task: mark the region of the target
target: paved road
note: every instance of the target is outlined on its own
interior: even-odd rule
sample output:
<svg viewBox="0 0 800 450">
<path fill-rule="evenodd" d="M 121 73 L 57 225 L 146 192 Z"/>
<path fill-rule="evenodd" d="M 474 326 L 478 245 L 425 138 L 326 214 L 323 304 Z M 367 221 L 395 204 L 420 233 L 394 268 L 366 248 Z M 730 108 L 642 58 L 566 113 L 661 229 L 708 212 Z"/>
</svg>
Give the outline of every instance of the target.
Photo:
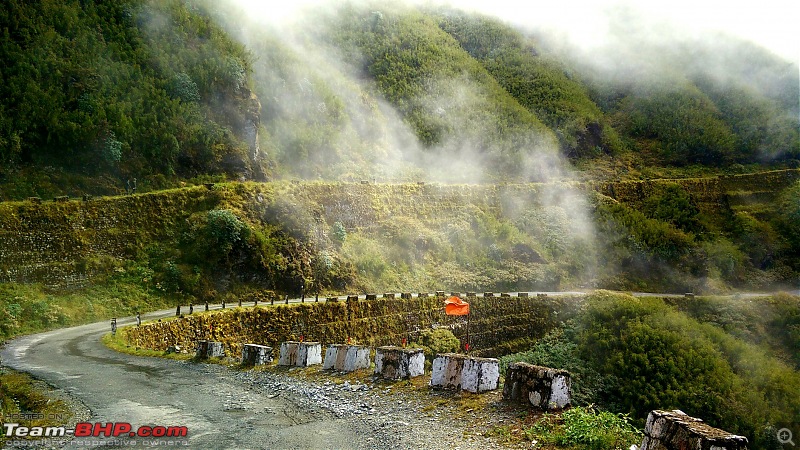
<svg viewBox="0 0 800 450">
<path fill-rule="evenodd" d="M 304 411 L 287 399 L 271 396 L 262 391 L 238 384 L 230 376 L 226 376 L 227 369 L 218 365 L 200 364 L 155 358 L 136 357 L 111 351 L 100 343 L 100 337 L 109 331 L 109 323 L 104 322 L 18 338 L 6 345 L 0 353 L 3 365 L 29 373 L 70 394 L 86 405 L 91 412 L 90 422 L 128 422 L 135 426 L 188 426 L 188 448 L 206 449 L 295 448 L 358 448 L 359 431 L 346 421 L 333 419 L 318 411 Z M 79 438 L 65 448 L 87 448 L 88 442 L 99 438 Z M 144 320 L 174 314 L 173 310 L 145 315 Z M 137 448 L 152 440 L 137 438 Z M 117 322 L 122 325 L 134 322 L 131 317 Z M 119 441 L 118 447 L 131 446 Z M 129 436 L 117 440 L 131 441 Z M 180 445 L 184 439 L 173 439 Z"/>
<path fill-rule="evenodd" d="M 282 397 L 271 395 L 266 391 L 237 383 L 226 368 L 217 365 L 199 364 L 156 358 L 136 357 L 111 351 L 100 343 L 100 337 L 110 329 L 109 322 L 88 325 L 22 337 L 12 341 L 0 350 L 0 359 L 3 365 L 29 373 L 80 400 L 91 412 L 90 422 L 128 422 L 135 426 L 187 426 L 189 448 L 207 449 L 294 448 L 359 448 L 366 432 L 355 428 L 359 425 L 340 419 L 334 419 L 322 411 L 305 409 Z M 144 320 L 174 315 L 173 309 L 143 315 Z M 70 444 L 65 448 L 87 448 L 87 442 L 98 438 L 83 438 Z M 118 320 L 119 327 L 133 322 L 133 317 Z M 548 295 L 582 294 L 580 292 L 562 293 L 552 292 Z M 138 448 L 150 439 L 138 438 Z M 637 293 L 640 297 L 654 294 Z M 213 305 L 210 309 L 218 309 L 221 305 Z"/>
</svg>

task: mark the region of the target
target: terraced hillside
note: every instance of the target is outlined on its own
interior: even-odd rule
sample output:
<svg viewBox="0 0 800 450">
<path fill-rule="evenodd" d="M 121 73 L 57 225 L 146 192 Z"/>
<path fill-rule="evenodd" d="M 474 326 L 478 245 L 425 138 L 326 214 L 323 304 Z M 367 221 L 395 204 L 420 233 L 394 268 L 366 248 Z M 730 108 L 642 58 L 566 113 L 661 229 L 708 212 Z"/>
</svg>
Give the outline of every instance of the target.
<svg viewBox="0 0 800 450">
<path fill-rule="evenodd" d="M 250 288 L 297 292 L 304 282 L 307 290 L 327 291 L 401 289 L 553 289 L 585 286 L 658 288 L 672 291 L 716 289 L 737 286 L 760 289 L 775 283 L 793 284 L 797 279 L 793 237 L 781 235 L 790 228 L 799 170 L 787 170 L 753 175 L 675 180 L 651 180 L 638 182 L 477 185 L 337 183 L 228 183 L 114 197 L 7 202 L 0 205 L 0 275 L 6 283 L 40 283 L 53 286 L 82 286 L 136 273 L 150 286 L 165 293 L 201 297 Z"/>
</svg>

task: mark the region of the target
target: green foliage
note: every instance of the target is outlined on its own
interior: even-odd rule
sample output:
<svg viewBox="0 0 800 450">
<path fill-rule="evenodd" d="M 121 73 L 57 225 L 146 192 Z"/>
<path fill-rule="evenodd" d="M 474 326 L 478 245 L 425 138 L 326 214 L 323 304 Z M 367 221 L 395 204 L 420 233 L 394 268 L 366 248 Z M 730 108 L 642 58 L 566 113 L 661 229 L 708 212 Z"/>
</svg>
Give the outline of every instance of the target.
<svg viewBox="0 0 800 450">
<path fill-rule="evenodd" d="M 524 108 L 498 84 L 496 80 L 449 35 L 440 29 L 430 16 L 411 9 L 396 6 L 384 7 L 378 12 L 371 8 L 357 8 L 349 6 L 340 11 L 336 21 L 329 25 L 338 47 L 344 49 L 349 60 L 370 76 L 383 96 L 392 103 L 414 130 L 421 143 L 427 147 L 442 147 L 453 150 L 468 145 L 479 152 L 492 172 L 514 177 L 527 175 L 521 172 L 526 153 L 550 144 L 555 137 L 534 114 Z"/>
<path fill-rule="evenodd" d="M 762 349 L 732 336 L 712 325 L 705 325 L 670 307 L 658 298 L 635 298 L 627 296 L 599 293 L 590 297 L 587 311 L 580 319 L 577 341 L 581 356 L 599 371 L 611 377 L 614 383 L 603 403 L 614 410 L 628 412 L 642 420 L 650 410 L 677 408 L 726 430 L 747 435 L 759 447 L 760 431 L 770 425 L 797 422 L 800 418 L 791 405 L 800 401 L 800 374 L 779 360 L 765 355 Z"/>
<path fill-rule="evenodd" d="M 27 374 L 13 371 L 3 368 L 0 372 L 0 413 L 5 417 L 9 417 L 13 414 L 36 414 L 39 418 L 25 421 L 25 425 L 29 427 L 38 426 L 54 426 L 59 427 L 72 418 L 72 414 L 70 408 L 64 400 L 52 396 L 50 392 L 43 392 L 43 383 L 36 381 Z M 4 433 L 0 433 L 0 445 L 4 445 L 8 441 Z"/>
<path fill-rule="evenodd" d="M 597 255 L 603 255 L 606 261 L 615 261 L 617 264 L 606 264 L 599 269 L 603 285 L 626 289 L 632 288 L 624 280 L 638 280 L 642 284 L 635 288 L 662 289 L 675 290 L 673 289 L 693 290 L 691 285 L 693 276 L 702 271 L 702 262 L 696 258 L 693 250 L 695 246 L 694 238 L 668 223 L 649 218 L 639 211 L 620 203 L 603 201 L 599 199 L 594 213 L 595 231 L 597 238 Z M 676 274 L 670 267 L 679 263 L 686 272 Z M 619 275 L 621 271 L 623 280 L 620 284 Z"/>
<path fill-rule="evenodd" d="M 437 354 L 446 353 L 455 353 L 460 351 L 461 347 L 460 341 L 449 329 L 443 328 L 422 330 L 411 345 L 418 347 L 423 349 L 426 359 L 431 362 Z"/>
<path fill-rule="evenodd" d="M 541 444 L 548 444 L 588 450 L 628 450 L 632 444 L 640 444 L 642 435 L 632 424 L 628 416 L 615 414 L 607 411 L 598 411 L 591 407 L 574 407 L 561 414 L 560 419 L 551 414 L 545 414 L 531 427 L 525 430 L 525 434 L 530 440 L 534 440 Z"/>
<path fill-rule="evenodd" d="M 789 262 L 797 270 L 799 266 L 800 256 L 800 181 L 782 193 L 777 203 L 777 216 L 775 221 L 788 245 L 787 252 L 794 257 L 792 259 L 793 263 Z"/>
<path fill-rule="evenodd" d="M 763 97 L 752 88 L 718 84 L 712 77 L 700 77 L 697 82 L 698 86 L 712 99 L 719 110 L 725 122 L 729 124 L 736 137 L 736 152 L 738 161 L 752 161 L 765 158 L 796 159 L 800 156 L 800 130 L 794 117 L 788 114 L 775 100 Z"/>
<path fill-rule="evenodd" d="M 337 242 L 342 243 L 346 240 L 347 236 L 347 232 L 342 223 L 338 221 L 333 224 L 332 228 L 332 232 L 334 237 Z"/>
<path fill-rule="evenodd" d="M 477 59 L 508 93 L 512 95 L 519 103 L 534 114 L 556 133 L 564 153 L 571 156 L 591 156 L 597 146 L 604 152 L 617 152 L 621 147 L 608 135 L 604 138 L 603 114 L 589 97 L 584 85 L 555 57 L 542 55 L 536 47 L 518 31 L 494 19 L 454 10 L 445 10 L 437 14 L 440 27 L 456 39 L 459 43 L 472 57 Z"/>
<path fill-rule="evenodd" d="M 124 1 L 107 4 L 102 2 L 23 2 L 14 0 L 5 4 L 0 17 L 0 54 L 5 62 L 0 90 L 0 158 L 6 168 L 54 166 L 85 176 L 131 176 L 158 173 L 163 175 L 230 172 L 223 160 L 240 158 L 241 146 L 237 114 L 244 110 L 238 92 L 243 89 L 248 67 L 246 52 L 207 19 L 178 1 L 156 2 Z M 223 99 L 232 106 L 223 110 L 213 102 L 214 98 Z M 226 76 L 233 64 L 237 66 L 235 76 Z"/>
<path fill-rule="evenodd" d="M 200 100 L 199 88 L 189 75 L 184 72 L 176 74 L 173 84 L 173 95 L 185 102 L 198 101 Z"/>
<path fill-rule="evenodd" d="M 235 244 L 247 238 L 250 229 L 230 210 L 212 210 L 207 213 L 207 218 L 206 231 L 210 239 L 210 248 L 216 249 L 223 255 L 228 254 Z"/>
<path fill-rule="evenodd" d="M 493 19 L 445 8 L 349 3 L 333 11 L 318 12 L 289 38 L 278 28 L 244 22 L 225 5 L 209 2 L 123 0 L 112 4 L 94 1 L 38 2 L 8 1 L 0 16 L 0 54 L 7 63 L 0 78 L 0 179 L 3 197 L 121 192 L 121 181 L 138 175 L 143 188 L 169 187 L 184 179 L 208 176 L 300 177 L 353 180 L 388 177 L 412 180 L 442 164 L 428 164 L 438 159 L 476 161 L 481 170 L 457 176 L 502 181 L 547 178 L 549 170 L 538 167 L 542 159 L 553 160 L 555 146 L 571 157 L 610 161 L 627 176 L 663 171 L 660 165 L 759 166 L 774 160 L 794 165 L 800 156 L 796 67 L 754 46 L 695 42 L 660 51 L 660 63 L 641 68 L 624 56 L 615 64 L 626 76 L 611 76 L 572 58 L 563 50 Z M 251 162 L 248 146 L 257 118 L 259 160 Z M 396 111 L 413 132 L 411 136 L 393 122 Z M 231 36 L 247 36 L 248 47 L 235 43 Z"/>
<path fill-rule="evenodd" d="M 604 397 L 611 381 L 608 377 L 601 375 L 587 360 L 582 357 L 576 340 L 574 323 L 569 323 L 564 327 L 555 329 L 536 342 L 536 344 L 529 350 L 500 357 L 500 372 L 505 373 L 509 365 L 515 362 L 524 362 L 540 366 L 558 368 L 570 372 L 572 384 L 571 388 L 573 404 L 578 405 L 589 405 Z"/>
<path fill-rule="evenodd" d="M 736 138 L 729 126 L 725 123 L 712 101 L 695 87 L 691 85 L 678 85 L 676 89 L 660 86 L 648 86 L 644 91 L 628 98 L 623 107 L 626 118 L 625 131 L 638 138 L 654 139 L 660 142 L 660 155 L 668 163 L 679 165 L 698 163 L 708 165 L 722 165 L 736 160 L 735 149 Z"/>
<path fill-rule="evenodd" d="M 704 230 L 698 219 L 699 210 L 688 192 L 678 184 L 671 184 L 662 187 L 655 193 L 647 197 L 643 203 L 643 210 L 648 217 L 661 221 L 669 223 L 686 232 L 697 233 Z"/>
</svg>

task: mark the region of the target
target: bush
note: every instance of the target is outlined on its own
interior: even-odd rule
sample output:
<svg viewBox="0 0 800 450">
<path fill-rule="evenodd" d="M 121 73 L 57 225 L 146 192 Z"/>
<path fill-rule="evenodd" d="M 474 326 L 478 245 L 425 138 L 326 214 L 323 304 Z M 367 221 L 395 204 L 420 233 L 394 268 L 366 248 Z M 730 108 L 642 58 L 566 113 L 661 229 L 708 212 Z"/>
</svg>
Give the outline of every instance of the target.
<svg viewBox="0 0 800 450">
<path fill-rule="evenodd" d="M 248 234 L 249 230 L 248 226 L 239 219 L 234 213 L 229 210 L 213 210 L 208 212 L 206 229 L 209 236 L 211 238 L 212 248 L 216 247 L 221 254 L 226 255 L 233 247 L 238 242 L 246 238 Z"/>
<path fill-rule="evenodd" d="M 598 411 L 591 407 L 576 407 L 562 413 L 560 422 L 554 415 L 545 414 L 530 428 L 524 431 L 530 440 L 535 440 L 541 444 L 550 444 L 570 446 L 575 448 L 595 450 L 628 449 L 631 445 L 641 443 L 642 434 L 631 424 L 630 419 L 626 416 L 604 411 Z"/>
<path fill-rule="evenodd" d="M 432 361 L 438 353 L 448 353 L 459 352 L 461 345 L 460 341 L 449 329 L 443 328 L 428 330 L 423 330 L 418 336 L 416 341 L 413 345 L 423 349 L 427 360 Z"/>
<path fill-rule="evenodd" d="M 630 296 L 600 293 L 590 297 L 587 310 L 579 320 L 577 338 L 580 356 L 600 372 L 614 377 L 603 404 L 616 411 L 630 412 L 635 418 L 643 420 L 652 409 L 680 409 L 717 427 L 747 436 L 760 448 L 759 433 L 766 426 L 800 421 L 800 417 L 792 405 L 800 404 L 800 375 L 778 359 L 766 355 L 764 348 L 746 343 L 709 324 L 702 324 L 669 306 L 657 298 L 635 298 Z"/>
<path fill-rule="evenodd" d="M 505 374 L 509 365 L 515 362 L 525 362 L 531 364 L 560 369 L 570 372 L 572 383 L 571 387 L 573 404 L 580 405 L 588 405 L 603 397 L 610 382 L 609 378 L 598 373 L 588 361 L 581 357 L 578 346 L 574 341 L 575 333 L 574 323 L 570 322 L 565 327 L 554 329 L 537 342 L 531 350 L 504 356 L 500 358 L 500 372 Z"/>
</svg>

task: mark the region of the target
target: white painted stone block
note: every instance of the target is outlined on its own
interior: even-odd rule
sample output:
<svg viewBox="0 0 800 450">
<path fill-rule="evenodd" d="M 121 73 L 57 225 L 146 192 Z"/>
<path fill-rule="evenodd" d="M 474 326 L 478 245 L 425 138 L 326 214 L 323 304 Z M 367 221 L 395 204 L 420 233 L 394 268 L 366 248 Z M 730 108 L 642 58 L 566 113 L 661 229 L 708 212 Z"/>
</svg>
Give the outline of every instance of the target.
<svg viewBox="0 0 800 450">
<path fill-rule="evenodd" d="M 196 353 L 196 357 L 201 359 L 205 359 L 213 357 L 224 357 L 224 346 L 222 342 L 210 341 L 202 340 L 198 342 Z"/>
<path fill-rule="evenodd" d="M 302 342 L 299 347 L 298 362 L 297 366 L 305 367 L 313 365 L 317 365 L 322 363 L 321 344 L 317 342 Z"/>
<path fill-rule="evenodd" d="M 406 379 L 422 375 L 424 372 L 424 354 L 422 349 L 409 349 L 391 346 L 386 346 L 376 349 L 375 366 L 374 374 L 379 374 L 386 379 Z"/>
<path fill-rule="evenodd" d="M 242 351 L 242 364 L 247 365 L 262 365 L 271 363 L 273 360 L 272 351 L 272 347 L 254 344 L 245 344 Z"/>
<path fill-rule="evenodd" d="M 700 419 L 689 416 L 679 410 L 667 411 L 654 410 L 649 414 L 646 423 L 643 440 L 639 450 L 656 450 L 678 448 L 692 448 L 718 450 L 743 450 L 747 448 L 748 439 L 707 425 Z"/>
<path fill-rule="evenodd" d="M 351 372 L 356 370 L 369 368 L 371 363 L 370 358 L 370 348 L 363 346 L 349 346 L 347 350 L 347 355 L 345 361 L 343 370 L 346 372 Z"/>
<path fill-rule="evenodd" d="M 448 353 L 437 355 L 432 364 L 432 371 L 431 386 L 449 389 L 463 390 L 475 393 L 479 393 L 497 389 L 499 384 L 499 364 L 498 359 L 470 357 L 466 355 Z"/>
<path fill-rule="evenodd" d="M 339 350 L 345 346 L 341 344 L 332 344 L 327 347 L 325 356 L 323 360 L 323 370 L 335 370 L 337 357 L 340 352 Z"/>
<path fill-rule="evenodd" d="M 325 358 L 323 362 L 323 370 L 333 370 L 349 372 L 370 367 L 370 347 L 361 346 L 338 344 L 334 344 L 327 347 Z"/>
<path fill-rule="evenodd" d="M 288 341 L 281 344 L 280 355 L 278 364 L 282 366 L 293 366 L 297 365 L 299 345 L 301 343 L 294 341 Z"/>
<path fill-rule="evenodd" d="M 494 358 L 477 358 L 473 357 L 465 361 L 462 373 L 462 389 L 474 393 L 480 393 L 498 389 L 499 385 L 499 361 Z"/>
<path fill-rule="evenodd" d="M 534 406 L 544 410 L 563 409 L 571 404 L 571 381 L 569 372 L 561 370 L 533 365 L 521 362 L 517 362 L 510 365 L 507 371 L 503 394 L 504 398 L 511 400 L 527 402 Z"/>
<path fill-rule="evenodd" d="M 548 404 L 549 409 L 562 409 L 571 403 L 570 380 L 569 375 L 559 374 L 553 377 L 551 387 L 550 398 Z"/>
<path fill-rule="evenodd" d="M 322 363 L 321 344 L 317 342 L 304 342 L 289 341 L 281 343 L 281 351 L 278 365 L 286 366 L 292 366 L 305 367 Z"/>
</svg>

